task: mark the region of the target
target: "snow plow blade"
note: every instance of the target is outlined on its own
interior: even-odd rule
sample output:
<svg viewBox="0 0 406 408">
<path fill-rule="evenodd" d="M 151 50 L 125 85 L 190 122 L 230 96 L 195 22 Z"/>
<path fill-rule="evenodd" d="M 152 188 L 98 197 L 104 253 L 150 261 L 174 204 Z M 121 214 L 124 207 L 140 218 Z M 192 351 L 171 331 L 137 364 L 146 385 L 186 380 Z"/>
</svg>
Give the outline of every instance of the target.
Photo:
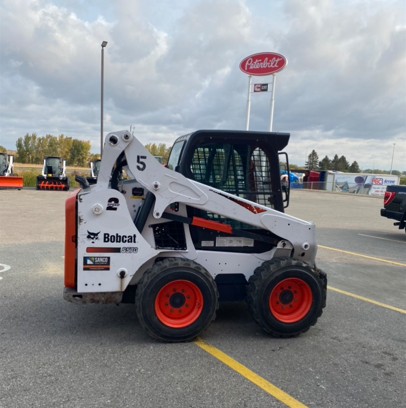
<svg viewBox="0 0 406 408">
<path fill-rule="evenodd" d="M 61 179 L 57 177 L 49 177 L 37 176 L 37 180 L 36 187 L 37 190 L 51 190 L 68 191 L 69 189 L 69 179 L 66 177 Z"/>
<path fill-rule="evenodd" d="M 19 190 L 23 188 L 23 177 L 17 176 L 0 176 L 0 189 L 7 188 L 14 188 L 19 189 Z"/>
</svg>

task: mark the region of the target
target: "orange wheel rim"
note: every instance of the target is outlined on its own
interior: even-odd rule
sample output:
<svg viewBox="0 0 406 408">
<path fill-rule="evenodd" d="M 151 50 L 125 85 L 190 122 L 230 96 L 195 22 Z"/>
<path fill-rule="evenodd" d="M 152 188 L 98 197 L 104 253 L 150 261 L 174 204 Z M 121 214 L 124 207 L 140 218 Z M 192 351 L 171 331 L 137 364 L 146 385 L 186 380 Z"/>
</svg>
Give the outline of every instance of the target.
<svg viewBox="0 0 406 408">
<path fill-rule="evenodd" d="M 172 328 L 183 328 L 188 326 L 197 320 L 202 311 L 203 305 L 203 296 L 199 288 L 192 282 L 184 280 L 175 280 L 162 287 L 155 299 L 155 304 L 154 306 L 156 315 L 162 324 Z"/>
<path fill-rule="evenodd" d="M 269 298 L 269 308 L 273 316 L 280 321 L 284 323 L 294 323 L 299 321 L 306 316 L 310 309 L 313 301 L 313 296 L 310 288 L 308 284 L 302 280 L 297 278 L 288 278 L 278 283 L 273 289 Z"/>
</svg>

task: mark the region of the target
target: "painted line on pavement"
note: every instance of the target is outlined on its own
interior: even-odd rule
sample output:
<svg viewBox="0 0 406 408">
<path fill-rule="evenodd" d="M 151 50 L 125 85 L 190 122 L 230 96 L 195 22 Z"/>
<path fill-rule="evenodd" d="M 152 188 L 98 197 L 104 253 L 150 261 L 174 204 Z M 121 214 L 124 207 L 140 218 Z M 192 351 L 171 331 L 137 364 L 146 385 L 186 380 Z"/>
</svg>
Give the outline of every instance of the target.
<svg viewBox="0 0 406 408">
<path fill-rule="evenodd" d="M 320 245 L 317 246 L 321 248 L 339 252 L 352 255 L 369 259 L 390 264 L 400 266 L 405 266 L 406 268 L 406 264 L 402 263 L 379 258 L 365 255 L 348 251 L 338 249 L 324 246 Z"/>
<path fill-rule="evenodd" d="M 326 287 L 330 290 L 361 300 L 389 309 L 395 311 L 405 314 L 406 314 L 406 310 L 395 307 L 379 302 L 375 301 L 371 299 L 367 298 L 339 289 L 330 286 Z"/>
<path fill-rule="evenodd" d="M 291 408 L 308 408 L 306 406 L 277 387 L 267 381 L 223 352 L 207 343 L 198 337 L 194 342 L 195 344 L 242 376 L 250 381 L 275 398 Z"/>
<path fill-rule="evenodd" d="M 399 243 L 406 244 L 406 241 L 403 241 L 395 240 L 387 238 L 379 237 L 363 234 L 357 234 L 360 236 L 368 237 L 377 239 L 391 241 L 391 242 L 395 242 Z"/>
<path fill-rule="evenodd" d="M 11 269 L 11 266 L 4 264 L 0 264 L 0 273 L 5 272 Z M 0 277 L 0 281 L 1 280 L 4 278 Z"/>
</svg>

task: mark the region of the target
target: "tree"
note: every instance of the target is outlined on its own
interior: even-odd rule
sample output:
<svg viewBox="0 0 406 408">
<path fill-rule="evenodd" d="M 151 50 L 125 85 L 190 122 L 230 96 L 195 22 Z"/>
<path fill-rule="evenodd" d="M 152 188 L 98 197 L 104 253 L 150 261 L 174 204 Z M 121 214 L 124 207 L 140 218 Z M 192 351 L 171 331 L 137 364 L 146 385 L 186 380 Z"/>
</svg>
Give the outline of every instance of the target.
<svg viewBox="0 0 406 408">
<path fill-rule="evenodd" d="M 99 160 L 100 158 L 100 154 L 96 154 L 90 153 L 88 159 L 89 162 L 94 162 L 95 160 Z"/>
<path fill-rule="evenodd" d="M 0 145 L 0 152 L 5 153 L 7 153 L 6 147 L 5 149 L 4 147 Z"/>
<path fill-rule="evenodd" d="M 90 150 L 91 146 L 89 141 L 82 141 L 75 139 L 72 142 L 72 146 L 70 150 L 70 155 L 67 159 L 67 164 L 73 166 L 83 167 L 87 167 Z"/>
<path fill-rule="evenodd" d="M 337 154 L 335 154 L 334 157 L 331 162 L 332 168 L 332 170 L 337 171 L 337 169 L 339 158 Z"/>
<path fill-rule="evenodd" d="M 41 163 L 45 157 L 50 156 L 60 156 L 58 150 L 58 138 L 52 135 L 48 134 L 44 137 L 39 137 L 36 142 L 36 146 L 34 158 L 33 163 Z"/>
<path fill-rule="evenodd" d="M 312 150 L 308 157 L 308 160 L 305 165 L 308 170 L 318 170 L 319 158 L 315 150 Z"/>
<path fill-rule="evenodd" d="M 345 157 L 346 156 L 341 156 L 338 161 L 336 167 L 337 167 L 336 170 L 338 171 L 347 172 L 349 168 L 349 164 Z"/>
<path fill-rule="evenodd" d="M 319 162 L 319 166 L 320 170 L 331 170 L 332 168 L 332 163 L 328 156 L 324 156 L 326 157 L 321 161 Z"/>
<path fill-rule="evenodd" d="M 62 134 L 58 136 L 58 156 L 65 158 L 69 158 L 70 156 L 70 151 L 72 148 L 73 143 L 73 139 L 70 137 L 65 136 Z"/>
<path fill-rule="evenodd" d="M 359 173 L 360 171 L 360 169 L 358 163 L 355 161 L 354 161 L 349 168 L 349 172 L 352 173 Z"/>
<path fill-rule="evenodd" d="M 37 146 L 37 136 L 34 132 L 31 136 L 27 133 L 23 138 L 19 137 L 16 143 L 17 151 L 17 155 L 16 159 L 21 163 L 35 163 L 34 159 L 36 154 Z"/>
<path fill-rule="evenodd" d="M 171 148 L 172 147 L 167 147 L 165 143 L 159 143 L 158 145 L 154 143 L 150 143 L 145 145 L 145 148 L 154 156 L 161 156 L 163 160 L 163 163 L 166 163 L 168 159 Z"/>
</svg>

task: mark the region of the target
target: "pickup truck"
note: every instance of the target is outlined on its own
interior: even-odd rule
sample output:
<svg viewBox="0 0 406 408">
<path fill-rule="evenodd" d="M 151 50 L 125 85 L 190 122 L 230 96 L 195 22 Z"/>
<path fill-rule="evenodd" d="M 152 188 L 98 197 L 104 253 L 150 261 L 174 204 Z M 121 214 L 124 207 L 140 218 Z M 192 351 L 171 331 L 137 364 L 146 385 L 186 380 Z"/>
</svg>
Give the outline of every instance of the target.
<svg viewBox="0 0 406 408">
<path fill-rule="evenodd" d="M 405 233 L 406 231 L 406 186 L 393 185 L 387 187 L 384 198 L 384 207 L 381 211 L 381 216 L 398 221 L 393 224 L 399 227 L 399 229 L 405 229 Z"/>
</svg>

